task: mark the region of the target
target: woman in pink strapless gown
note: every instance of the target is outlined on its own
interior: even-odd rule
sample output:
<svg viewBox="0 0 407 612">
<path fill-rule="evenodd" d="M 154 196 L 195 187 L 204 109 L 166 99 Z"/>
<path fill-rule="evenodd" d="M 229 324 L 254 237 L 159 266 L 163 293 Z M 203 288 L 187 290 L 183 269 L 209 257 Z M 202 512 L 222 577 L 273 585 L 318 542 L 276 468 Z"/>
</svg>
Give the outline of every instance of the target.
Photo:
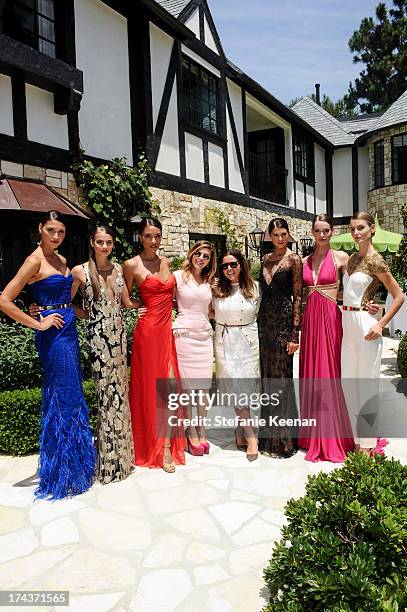
<svg viewBox="0 0 407 612">
<path fill-rule="evenodd" d="M 197 242 L 191 247 L 183 264 L 183 269 L 175 272 L 176 284 L 176 297 L 178 313 L 173 325 L 173 331 L 182 386 L 184 390 L 209 390 L 212 384 L 213 355 L 212 327 L 209 320 L 209 311 L 212 301 L 212 293 L 211 286 L 217 269 L 216 254 L 213 244 L 207 241 L 202 240 Z M 209 454 L 210 445 L 206 437 L 205 427 L 206 405 L 197 405 L 197 418 L 193 415 L 192 406 L 184 406 L 188 435 L 187 439 L 189 452 L 194 455 Z"/>
<path fill-rule="evenodd" d="M 308 297 L 302 321 L 302 327 L 300 351 L 300 381 L 301 419 L 315 418 L 317 423 L 316 427 L 303 428 L 300 432 L 299 447 L 307 450 L 305 459 L 314 462 L 320 461 L 343 462 L 348 452 L 354 449 L 354 441 L 346 405 L 341 386 L 341 353 L 342 331 L 341 313 L 336 302 L 336 296 L 339 284 L 338 277 L 338 267 L 343 268 L 347 262 L 347 254 L 339 252 L 335 253 L 329 248 L 329 240 L 332 234 L 333 224 L 327 215 L 318 215 L 313 221 L 313 232 L 316 242 L 315 252 L 303 261 L 303 285 Z M 313 258 L 322 262 L 315 274 L 313 268 Z"/>
</svg>

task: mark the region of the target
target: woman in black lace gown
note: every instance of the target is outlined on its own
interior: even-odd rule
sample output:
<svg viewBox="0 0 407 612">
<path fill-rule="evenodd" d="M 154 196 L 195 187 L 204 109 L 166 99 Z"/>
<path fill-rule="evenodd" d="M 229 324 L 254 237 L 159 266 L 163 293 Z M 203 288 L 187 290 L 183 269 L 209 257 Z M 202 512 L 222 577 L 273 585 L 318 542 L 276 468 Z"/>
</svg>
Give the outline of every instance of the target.
<svg viewBox="0 0 407 612">
<path fill-rule="evenodd" d="M 302 295 L 302 259 L 287 248 L 290 237 L 288 225 L 284 219 L 276 218 L 270 222 L 268 230 L 274 245 L 274 251 L 264 257 L 260 278 L 262 297 L 258 318 L 261 369 L 263 392 L 270 394 L 276 392 L 276 385 L 269 379 L 281 379 L 279 386 L 282 391 L 279 406 L 268 405 L 262 407 L 261 418 L 266 420 L 267 425 L 261 428 L 259 434 L 259 450 L 273 457 L 290 457 L 298 450 L 294 427 L 277 427 L 270 424 L 270 417 L 289 419 L 298 417 L 293 384 L 293 353 L 298 350 Z"/>
</svg>

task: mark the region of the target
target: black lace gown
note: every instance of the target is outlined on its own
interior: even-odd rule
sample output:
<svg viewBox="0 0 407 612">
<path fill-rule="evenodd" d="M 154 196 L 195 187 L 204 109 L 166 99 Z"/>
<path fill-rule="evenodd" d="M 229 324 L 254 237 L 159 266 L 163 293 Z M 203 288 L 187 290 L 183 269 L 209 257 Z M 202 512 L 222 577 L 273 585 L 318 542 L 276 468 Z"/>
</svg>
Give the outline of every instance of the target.
<svg viewBox="0 0 407 612">
<path fill-rule="evenodd" d="M 270 272 L 272 265 L 269 254 L 265 257 L 260 276 L 260 283 L 262 298 L 258 318 L 262 388 L 264 393 L 275 393 L 277 389 L 275 379 L 279 379 L 278 387 L 281 391 L 279 405 L 266 405 L 261 408 L 261 417 L 267 424 L 259 430 L 259 450 L 276 457 L 289 457 L 297 451 L 296 429 L 292 427 L 281 426 L 277 427 L 270 422 L 272 417 L 279 419 L 293 419 L 298 418 L 293 382 L 293 355 L 289 355 L 287 351 L 288 341 L 298 343 L 301 314 L 302 290 L 302 262 L 300 257 L 292 252 L 283 257 L 274 272 L 271 282 L 267 283 L 264 277 L 264 267 Z"/>
</svg>

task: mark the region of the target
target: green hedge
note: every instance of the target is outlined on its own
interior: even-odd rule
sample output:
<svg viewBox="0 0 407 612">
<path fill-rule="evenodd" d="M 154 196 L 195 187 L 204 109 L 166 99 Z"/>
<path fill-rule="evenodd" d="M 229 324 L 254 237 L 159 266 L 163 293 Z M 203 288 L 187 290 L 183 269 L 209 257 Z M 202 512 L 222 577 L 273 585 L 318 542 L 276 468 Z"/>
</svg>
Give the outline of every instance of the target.
<svg viewBox="0 0 407 612">
<path fill-rule="evenodd" d="M 15 455 L 22 455 L 38 451 L 41 411 L 41 388 L 35 388 L 0 392 L 0 452 Z M 84 394 L 89 408 L 91 427 L 95 427 L 97 415 L 97 407 L 95 391 L 93 381 L 84 381 Z"/>
<path fill-rule="evenodd" d="M 297 500 L 290 500 L 285 508 L 289 524 L 282 529 L 282 540 L 275 545 L 272 558 L 264 573 L 270 596 L 267 612 L 298 612 L 309 611 L 332 612 L 400 612 L 407 607 L 407 467 L 394 460 L 379 457 L 372 459 L 360 454 L 351 454 L 342 468 L 327 474 L 321 473 L 308 479 L 305 496 Z"/>
<path fill-rule="evenodd" d="M 402 378 L 407 378 L 407 332 L 400 341 L 399 346 L 397 352 L 397 363 L 399 372 Z"/>
<path fill-rule="evenodd" d="M 35 346 L 35 336 L 33 330 L 16 323 L 1 323 L 0 328 L 0 392 L 7 390 L 31 389 L 42 385 L 43 379 L 43 371 Z M 91 378 L 91 366 L 88 348 L 86 340 L 86 323 L 82 320 L 77 320 L 77 325 L 81 356 L 81 363 L 84 380 Z M 123 314 L 126 326 L 128 345 L 128 357 L 130 361 L 132 336 L 137 319 L 137 310 L 124 310 Z"/>
</svg>

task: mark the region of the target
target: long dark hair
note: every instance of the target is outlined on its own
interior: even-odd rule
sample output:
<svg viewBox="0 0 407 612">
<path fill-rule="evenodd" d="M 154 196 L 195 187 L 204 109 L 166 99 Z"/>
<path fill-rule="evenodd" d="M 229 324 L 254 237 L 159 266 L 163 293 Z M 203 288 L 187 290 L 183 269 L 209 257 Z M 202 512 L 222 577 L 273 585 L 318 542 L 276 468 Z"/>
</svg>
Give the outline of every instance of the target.
<svg viewBox="0 0 407 612">
<path fill-rule="evenodd" d="M 162 225 L 159 220 L 153 217 L 149 218 L 145 218 L 141 221 L 139 229 L 140 236 L 142 235 L 147 226 L 151 226 L 155 227 L 159 229 L 161 234 L 162 234 Z M 142 246 L 141 251 L 144 250 Z"/>
<path fill-rule="evenodd" d="M 67 227 L 68 223 L 67 216 L 55 210 L 51 210 L 41 214 L 39 221 L 40 225 L 44 225 L 49 221 L 57 221 L 61 223 L 66 227 Z"/>
<path fill-rule="evenodd" d="M 230 255 L 237 259 L 240 265 L 239 285 L 242 295 L 246 298 L 251 298 L 255 297 L 255 282 L 250 273 L 247 261 L 241 252 L 236 249 L 229 249 L 223 254 L 222 259 L 227 256 Z M 230 296 L 232 291 L 232 284 L 221 269 L 220 269 L 216 280 L 212 288 L 214 296 L 217 297 L 222 298 Z"/>
<path fill-rule="evenodd" d="M 88 264 L 89 275 L 92 287 L 93 295 L 94 300 L 98 300 L 100 296 L 100 284 L 99 275 L 97 269 L 95 254 L 94 248 L 91 248 L 91 251 L 89 259 Z M 114 232 L 110 227 L 102 225 L 97 225 L 91 232 L 90 237 L 93 242 L 98 231 L 104 232 L 112 237 L 113 241 L 115 240 L 115 236 Z"/>
<path fill-rule="evenodd" d="M 282 218 L 273 218 L 270 222 L 268 226 L 268 232 L 271 236 L 272 231 L 277 228 L 282 228 L 287 230 L 288 234 L 290 234 L 290 232 L 288 224 L 286 220 Z"/>
</svg>

